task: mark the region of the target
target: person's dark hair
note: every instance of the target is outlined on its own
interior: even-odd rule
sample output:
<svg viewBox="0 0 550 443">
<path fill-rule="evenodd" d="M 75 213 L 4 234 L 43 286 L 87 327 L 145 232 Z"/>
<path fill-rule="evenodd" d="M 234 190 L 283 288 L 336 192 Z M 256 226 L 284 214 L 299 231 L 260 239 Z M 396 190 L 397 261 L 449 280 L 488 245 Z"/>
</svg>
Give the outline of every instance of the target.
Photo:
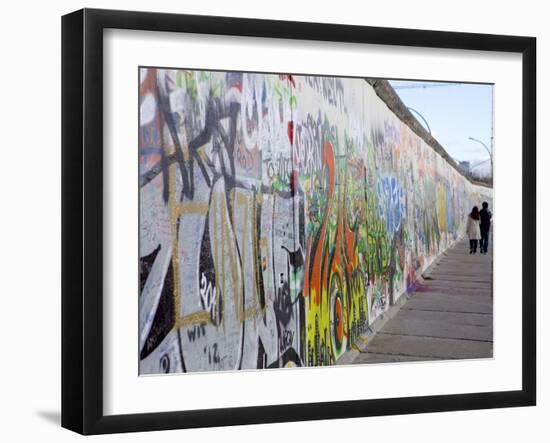
<svg viewBox="0 0 550 443">
<path fill-rule="evenodd" d="M 489 205 L 488 204 L 487 202 L 483 202 L 482 205 L 483 208 L 486 209 L 487 209 Z"/>
<path fill-rule="evenodd" d="M 474 206 L 470 215 L 474 220 L 478 220 L 480 219 L 479 210 L 477 206 Z"/>
</svg>

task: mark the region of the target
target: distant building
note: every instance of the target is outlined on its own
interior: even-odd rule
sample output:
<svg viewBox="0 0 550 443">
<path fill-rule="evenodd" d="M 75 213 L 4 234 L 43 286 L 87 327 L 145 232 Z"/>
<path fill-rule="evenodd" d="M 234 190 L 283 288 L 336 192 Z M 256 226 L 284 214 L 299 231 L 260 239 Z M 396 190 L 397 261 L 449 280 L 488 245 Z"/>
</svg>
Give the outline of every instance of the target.
<svg viewBox="0 0 550 443">
<path fill-rule="evenodd" d="M 460 161 L 459 166 L 462 171 L 466 174 L 470 174 L 471 172 L 470 166 L 470 162 L 468 161 Z"/>
</svg>

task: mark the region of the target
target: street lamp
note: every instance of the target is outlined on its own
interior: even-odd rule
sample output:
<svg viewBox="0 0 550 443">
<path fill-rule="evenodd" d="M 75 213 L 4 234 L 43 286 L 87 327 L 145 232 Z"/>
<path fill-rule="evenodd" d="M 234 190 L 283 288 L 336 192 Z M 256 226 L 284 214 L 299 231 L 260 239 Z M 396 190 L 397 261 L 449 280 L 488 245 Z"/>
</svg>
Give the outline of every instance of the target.
<svg viewBox="0 0 550 443">
<path fill-rule="evenodd" d="M 411 111 L 415 112 L 422 120 L 425 124 L 430 135 L 432 134 L 431 131 L 430 127 L 427 122 L 425 118 L 423 117 L 421 113 L 414 109 L 410 107 L 407 107 L 408 110 Z"/>
<path fill-rule="evenodd" d="M 488 152 L 491 164 L 491 177 L 493 174 L 493 158 L 491 149 L 484 143 L 482 141 L 472 137 L 469 137 L 470 140 L 477 142 L 483 146 L 486 150 Z"/>
</svg>

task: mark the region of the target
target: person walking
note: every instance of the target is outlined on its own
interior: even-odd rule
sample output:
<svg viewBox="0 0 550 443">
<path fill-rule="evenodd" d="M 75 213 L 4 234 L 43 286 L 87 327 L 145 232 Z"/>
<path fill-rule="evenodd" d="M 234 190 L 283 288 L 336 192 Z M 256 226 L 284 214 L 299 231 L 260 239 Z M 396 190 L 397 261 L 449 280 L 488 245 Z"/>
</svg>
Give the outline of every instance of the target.
<svg viewBox="0 0 550 443">
<path fill-rule="evenodd" d="M 483 201 L 481 211 L 479 212 L 480 220 L 480 233 L 481 237 L 480 244 L 480 254 L 487 254 L 488 250 L 489 240 L 489 235 L 491 224 L 492 213 L 488 208 L 488 203 Z"/>
<path fill-rule="evenodd" d="M 480 218 L 478 206 L 474 206 L 471 212 L 468 216 L 466 230 L 466 232 L 470 240 L 470 254 L 475 254 L 477 249 L 477 244 L 481 237 L 480 230 Z"/>
</svg>

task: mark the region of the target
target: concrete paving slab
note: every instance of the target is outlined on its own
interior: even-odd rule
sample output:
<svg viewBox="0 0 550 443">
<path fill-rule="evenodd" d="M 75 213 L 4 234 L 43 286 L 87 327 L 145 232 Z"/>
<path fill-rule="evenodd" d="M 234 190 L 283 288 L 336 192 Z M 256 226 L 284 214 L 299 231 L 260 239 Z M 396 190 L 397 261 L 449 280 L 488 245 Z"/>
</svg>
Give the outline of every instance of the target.
<svg viewBox="0 0 550 443">
<path fill-rule="evenodd" d="M 371 342 L 369 346 L 369 352 L 409 356 L 420 356 L 440 358 L 458 359 L 475 358 L 492 358 L 493 354 L 493 346 L 492 342 L 444 338 L 422 337 L 405 335 L 398 335 L 379 333 Z"/>
<path fill-rule="evenodd" d="M 443 321 L 448 323 L 465 327 L 473 326 L 492 327 L 493 323 L 493 318 L 491 314 L 468 313 L 452 312 L 448 312 L 440 311 L 436 313 L 431 311 L 408 309 L 401 309 L 398 314 L 401 319 L 422 320 L 427 321 L 434 320 Z"/>
<path fill-rule="evenodd" d="M 420 299 L 440 299 L 444 301 L 453 301 L 462 300 L 474 303 L 493 304 L 492 298 L 489 293 L 477 293 L 473 292 L 465 294 L 458 288 L 455 293 L 449 292 L 434 291 L 422 292 L 416 292 L 413 296 L 409 298 L 409 301 Z"/>
<path fill-rule="evenodd" d="M 424 278 L 429 277 L 434 278 L 438 276 L 461 276 L 466 277 L 470 279 L 478 279 L 486 282 L 490 282 L 490 277 L 491 271 L 487 271 L 489 274 L 489 279 L 485 272 L 480 272 L 478 268 L 466 269 L 462 268 L 453 270 L 452 268 L 444 268 L 440 269 L 436 268 L 424 273 Z"/>
<path fill-rule="evenodd" d="M 419 286 L 415 294 L 428 293 L 451 294 L 455 295 L 474 296 L 480 296 L 491 297 L 492 293 L 492 288 L 457 288 L 451 285 L 437 284 L 433 284 L 431 285 L 427 285 Z"/>
<path fill-rule="evenodd" d="M 352 364 L 372 364 L 406 362 L 412 362 L 436 360 L 440 360 L 440 358 L 423 356 L 414 356 L 400 355 L 384 354 L 368 352 L 364 353 L 360 353 L 356 358 Z"/>
<path fill-rule="evenodd" d="M 487 284 L 487 278 L 482 275 L 477 276 L 456 274 L 456 275 L 447 274 L 443 274 L 435 272 L 429 275 L 429 277 L 425 277 L 426 282 L 435 282 L 439 281 L 450 282 L 457 282 L 455 281 L 464 282 L 469 282 Z"/>
<path fill-rule="evenodd" d="M 443 284 L 447 285 L 451 285 L 452 287 L 459 288 L 475 288 L 490 289 L 492 286 L 491 282 L 464 281 L 447 281 L 446 283 L 442 280 L 435 281 L 433 280 L 426 280 L 423 286 L 429 286 L 434 285 L 434 286 Z"/>
<path fill-rule="evenodd" d="M 439 271 L 456 269 L 458 271 L 467 271 L 472 270 L 478 273 L 484 273 L 490 271 L 492 267 L 492 258 L 487 258 L 487 260 L 472 262 L 465 263 L 461 260 L 454 260 L 445 258 L 445 260 L 437 264 L 430 269 L 434 271 L 439 270 Z"/>
<path fill-rule="evenodd" d="M 401 309 L 417 309 L 433 311 L 456 312 L 468 312 L 486 314 L 492 314 L 493 308 L 491 301 L 476 301 L 472 300 L 472 297 L 462 296 L 453 296 L 453 297 L 434 294 L 416 294 Z"/>
<path fill-rule="evenodd" d="M 477 268 L 487 269 L 491 269 L 492 265 L 492 256 L 488 254 L 477 258 L 474 258 L 466 256 L 445 256 L 432 267 L 432 269 L 444 269 L 448 267 L 455 266 L 458 268 L 468 269 Z"/>
<path fill-rule="evenodd" d="M 454 298 L 459 297 L 465 297 L 470 299 L 474 301 L 478 300 L 479 301 L 484 299 L 488 302 L 491 302 L 492 298 L 492 293 L 488 290 L 473 290 L 465 291 L 462 289 L 457 289 L 441 287 L 433 287 L 425 290 L 414 293 L 414 296 L 432 295 L 436 295 L 452 297 Z"/>
<path fill-rule="evenodd" d="M 414 318 L 415 311 L 410 310 L 407 316 L 396 315 L 384 329 L 384 333 L 402 335 L 410 335 L 426 337 L 448 338 L 487 341 L 493 341 L 493 330 L 492 325 L 482 326 L 478 326 L 470 325 L 466 327 L 462 324 L 450 323 L 439 318 L 435 318 L 430 320 Z"/>
</svg>

